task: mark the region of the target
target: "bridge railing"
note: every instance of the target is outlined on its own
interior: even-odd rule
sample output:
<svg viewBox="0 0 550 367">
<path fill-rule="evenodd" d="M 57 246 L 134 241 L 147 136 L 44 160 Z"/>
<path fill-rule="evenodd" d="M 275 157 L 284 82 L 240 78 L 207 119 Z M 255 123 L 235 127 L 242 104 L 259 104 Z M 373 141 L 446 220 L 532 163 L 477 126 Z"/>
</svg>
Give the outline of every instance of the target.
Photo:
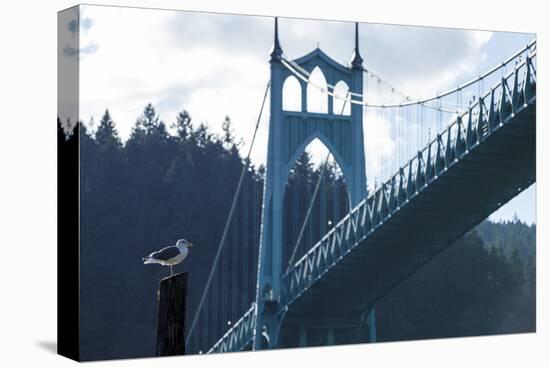
<svg viewBox="0 0 550 367">
<path fill-rule="evenodd" d="M 252 342 L 256 323 L 256 305 L 254 302 L 251 307 L 223 336 L 207 353 L 221 353 L 231 351 L 238 351 L 243 349 Z"/>
<path fill-rule="evenodd" d="M 536 41 L 528 49 L 525 60 L 517 62 L 513 71 L 502 77 L 501 81 L 484 94 L 463 113 L 459 116 L 392 176 L 375 191 L 354 208 L 286 272 L 283 281 L 283 303 L 287 306 L 307 290 L 310 286 L 394 213 L 406 204 L 463 157 L 478 146 L 491 133 L 505 124 L 520 110 L 536 99 Z"/>
</svg>

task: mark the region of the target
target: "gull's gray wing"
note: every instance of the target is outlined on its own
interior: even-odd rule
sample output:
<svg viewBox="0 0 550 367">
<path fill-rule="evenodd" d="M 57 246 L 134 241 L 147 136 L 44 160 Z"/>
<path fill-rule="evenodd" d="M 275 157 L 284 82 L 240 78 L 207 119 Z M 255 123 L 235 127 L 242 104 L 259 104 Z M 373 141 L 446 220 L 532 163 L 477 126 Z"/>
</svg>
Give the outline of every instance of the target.
<svg viewBox="0 0 550 367">
<path fill-rule="evenodd" d="M 149 256 L 152 258 L 158 260 L 166 261 L 170 259 L 175 257 L 180 254 L 180 250 L 175 246 L 170 246 L 162 249 L 156 252 L 154 252 Z"/>
</svg>

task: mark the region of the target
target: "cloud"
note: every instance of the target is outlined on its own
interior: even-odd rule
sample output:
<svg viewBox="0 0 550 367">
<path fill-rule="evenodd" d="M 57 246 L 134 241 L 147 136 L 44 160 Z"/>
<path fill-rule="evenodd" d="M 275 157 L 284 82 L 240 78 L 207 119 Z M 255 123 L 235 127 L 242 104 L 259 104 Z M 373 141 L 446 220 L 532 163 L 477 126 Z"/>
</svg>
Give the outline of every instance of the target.
<svg viewBox="0 0 550 367">
<path fill-rule="evenodd" d="M 174 47 L 186 50 L 194 45 L 215 45 L 216 51 L 220 54 L 234 53 L 254 57 L 262 55 L 264 60 L 268 60 L 267 55 L 271 46 L 273 23 L 273 18 L 268 17 L 206 13 L 194 12 L 190 13 L 182 12 L 171 12 L 171 16 L 165 27 L 167 47 Z"/>
<path fill-rule="evenodd" d="M 79 51 L 79 49 L 73 47 L 67 46 L 63 49 L 63 52 L 66 57 L 78 57 Z"/>
<path fill-rule="evenodd" d="M 466 77 L 470 77 L 473 72 L 479 72 L 473 68 L 481 63 L 482 57 L 481 49 L 492 37 L 492 32 L 420 27 L 381 25 L 371 25 L 365 29 L 362 35 L 362 40 L 366 50 L 364 56 L 366 64 L 383 75 L 410 95 L 421 97 L 434 94 L 456 84 Z"/>
<path fill-rule="evenodd" d="M 91 42 L 85 46 L 80 48 L 80 55 L 81 57 L 95 53 L 98 49 L 99 47 L 97 43 L 93 42 Z"/>
<path fill-rule="evenodd" d="M 76 17 L 68 22 L 67 25 L 68 30 L 72 33 L 76 33 L 79 29 L 81 31 L 85 30 L 89 30 L 92 27 L 93 23 L 92 19 L 84 16 L 84 8 L 80 6 L 79 10 L 80 14 L 75 14 Z M 79 21 L 80 18 L 80 23 Z"/>
<path fill-rule="evenodd" d="M 90 29 L 91 28 L 93 24 L 93 20 L 91 18 L 87 17 L 83 17 L 81 20 L 80 29 L 86 31 Z"/>
<path fill-rule="evenodd" d="M 67 24 L 67 28 L 71 34 L 79 37 L 79 43 L 82 44 L 83 42 L 82 34 L 87 32 L 93 27 L 93 20 L 89 17 L 84 16 L 84 11 L 85 7 L 80 6 L 75 14 L 75 18 L 71 19 Z M 95 53 L 99 47 L 96 41 L 91 40 L 84 46 L 78 48 L 68 45 L 63 48 L 63 53 L 66 57 L 82 59 L 82 58 Z M 80 14 L 77 14 L 79 10 Z"/>
<path fill-rule="evenodd" d="M 71 33 L 75 33 L 78 29 L 78 20 L 76 19 L 71 19 L 73 20 L 69 21 L 67 25 L 68 29 Z"/>
<path fill-rule="evenodd" d="M 94 42 L 90 43 L 84 47 L 78 48 L 79 49 L 72 47 L 68 46 L 63 49 L 64 55 L 67 57 L 75 57 L 82 58 L 88 55 L 90 55 L 94 53 L 98 50 L 98 45 Z"/>
</svg>

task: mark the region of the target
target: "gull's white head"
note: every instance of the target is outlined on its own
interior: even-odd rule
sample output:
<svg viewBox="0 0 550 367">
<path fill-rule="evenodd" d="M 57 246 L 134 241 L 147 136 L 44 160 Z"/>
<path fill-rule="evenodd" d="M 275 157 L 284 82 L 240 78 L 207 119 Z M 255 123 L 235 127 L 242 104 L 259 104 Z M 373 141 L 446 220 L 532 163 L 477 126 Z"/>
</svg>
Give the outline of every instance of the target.
<svg viewBox="0 0 550 367">
<path fill-rule="evenodd" d="M 185 247 L 193 247 L 193 244 L 185 239 L 180 239 L 176 242 L 176 246 L 180 248 Z"/>
</svg>

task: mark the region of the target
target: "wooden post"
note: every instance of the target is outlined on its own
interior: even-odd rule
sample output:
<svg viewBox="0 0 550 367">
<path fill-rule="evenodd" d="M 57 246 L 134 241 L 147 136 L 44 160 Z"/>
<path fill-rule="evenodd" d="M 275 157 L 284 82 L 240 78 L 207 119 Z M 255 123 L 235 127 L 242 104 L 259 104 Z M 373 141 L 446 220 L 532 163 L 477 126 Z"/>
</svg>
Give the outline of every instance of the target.
<svg viewBox="0 0 550 367">
<path fill-rule="evenodd" d="M 162 279 L 160 283 L 158 298 L 158 316 L 156 356 L 164 356 L 185 355 L 185 327 L 186 305 L 188 277 L 188 273 L 185 272 Z"/>
</svg>

